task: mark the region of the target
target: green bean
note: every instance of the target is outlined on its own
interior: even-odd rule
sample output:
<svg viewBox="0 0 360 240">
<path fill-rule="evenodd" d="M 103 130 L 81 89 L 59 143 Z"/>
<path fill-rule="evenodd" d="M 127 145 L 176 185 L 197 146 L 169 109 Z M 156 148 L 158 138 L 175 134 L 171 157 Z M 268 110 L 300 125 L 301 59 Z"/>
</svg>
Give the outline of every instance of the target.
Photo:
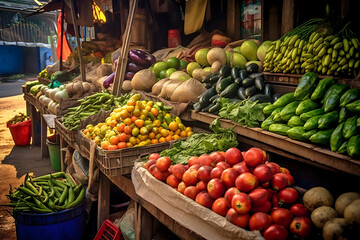
<svg viewBox="0 0 360 240">
<path fill-rule="evenodd" d="M 45 202 L 46 204 L 49 199 L 49 196 L 47 192 L 45 191 L 43 191 L 42 195 L 44 196 L 44 200 L 41 202 L 45 204 Z"/>
<path fill-rule="evenodd" d="M 27 212 L 31 211 L 31 207 L 27 206 L 16 206 L 14 209 L 14 211 L 22 212 L 27 211 Z"/>
<path fill-rule="evenodd" d="M 72 202 L 67 205 L 66 207 L 69 208 L 76 206 L 82 202 L 84 198 L 85 194 L 85 188 L 82 188 L 79 194 L 75 200 L 75 201 Z"/>
<path fill-rule="evenodd" d="M 35 197 L 33 197 L 33 199 L 37 207 L 41 209 L 49 210 L 51 209 L 47 208 L 47 206 L 46 206 L 39 200 Z"/>
<path fill-rule="evenodd" d="M 49 196 L 50 198 L 54 196 L 55 192 L 54 190 L 52 181 L 50 179 L 48 180 L 48 184 L 50 191 Z"/>
<path fill-rule="evenodd" d="M 68 199 L 68 203 L 70 203 L 74 201 L 75 199 L 75 193 L 73 188 L 71 187 L 69 188 Z"/>
<path fill-rule="evenodd" d="M 56 187 L 55 185 L 54 188 L 53 187 L 55 194 L 55 196 L 58 198 L 60 198 L 61 194 L 59 191 Z"/>
<path fill-rule="evenodd" d="M 48 181 L 46 180 L 50 179 L 50 177 L 55 178 L 64 178 L 64 176 L 65 172 L 58 172 L 54 173 L 45 175 L 35 178 L 32 179 L 32 181 Z"/>
<path fill-rule="evenodd" d="M 61 206 L 64 202 L 66 198 L 67 199 L 68 192 L 68 188 L 66 185 L 59 199 L 59 203 Z"/>
<path fill-rule="evenodd" d="M 66 186 L 67 185 L 63 182 L 59 180 L 55 179 L 52 180 L 55 185 L 62 188 L 63 190 Z"/>
<path fill-rule="evenodd" d="M 55 205 L 55 203 L 49 198 L 48 202 L 47 203 L 48 208 L 49 208 L 53 210 Z"/>
<path fill-rule="evenodd" d="M 39 186 L 38 196 L 41 196 L 43 191 L 43 190 L 42 186 Z"/>
<path fill-rule="evenodd" d="M 31 196 L 37 196 L 37 194 L 28 189 L 29 188 L 19 186 L 18 189 L 22 191 L 24 193 Z"/>
<path fill-rule="evenodd" d="M 25 182 L 25 187 L 26 187 L 33 192 L 38 195 L 39 192 L 38 191 L 32 183 L 28 181 Z"/>
<path fill-rule="evenodd" d="M 71 178 L 66 174 L 65 173 L 65 178 L 68 183 L 69 183 L 71 187 L 75 187 L 75 184 Z"/>
</svg>

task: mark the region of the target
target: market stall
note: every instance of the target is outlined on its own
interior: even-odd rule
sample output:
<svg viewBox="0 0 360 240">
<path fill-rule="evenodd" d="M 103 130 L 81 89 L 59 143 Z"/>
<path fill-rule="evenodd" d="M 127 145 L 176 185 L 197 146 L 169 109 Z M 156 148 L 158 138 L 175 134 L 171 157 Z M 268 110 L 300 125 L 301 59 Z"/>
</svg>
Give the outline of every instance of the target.
<svg viewBox="0 0 360 240">
<path fill-rule="evenodd" d="M 358 233 L 359 188 L 348 183 L 360 180 L 359 83 L 360 44 L 357 31 L 349 24 L 327 26 L 334 21 L 327 12 L 323 19 L 310 18 L 295 22 L 293 14 L 299 10 L 294 8 L 294 1 L 282 1 L 282 5 L 254 1 L 249 5 L 235 1 L 227 1 L 226 22 L 226 35 L 221 32 L 201 32 L 186 46 L 171 47 L 154 51 L 131 44 L 132 33 L 137 31 L 138 23 L 133 25 L 140 2 L 133 0 L 125 8 L 122 0 L 120 12 L 129 10 L 126 23 L 122 22 L 123 36 L 120 49 L 106 47 L 97 41 L 77 42 L 77 54 L 71 54 L 71 67 L 65 62 L 48 68 L 39 74 L 39 83 L 23 88 L 25 101 L 31 105 L 33 144 L 39 144 L 34 138 L 37 132 L 37 121 L 41 119 L 41 137 L 42 155 L 46 157 L 47 124 L 44 117 L 48 114 L 53 115 L 54 128 L 60 139 L 61 159 L 61 171 L 67 172 L 77 182 L 86 185 L 86 200 L 92 203 L 97 202 L 97 230 L 108 219 L 120 218 L 125 212 L 109 214 L 112 184 L 128 196 L 134 204 L 133 214 L 135 239 L 150 239 L 156 230 L 155 220 L 160 222 L 181 239 L 281 239 L 292 238 L 331 239 L 344 233 L 354 236 Z M 205 2 L 186 1 L 184 31 L 188 35 L 201 29 L 203 21 L 188 25 L 200 11 L 204 19 L 211 11 Z M 86 175 L 82 174 L 75 154 L 80 154 L 88 166 Z M 282 6 L 282 28 L 269 26 L 276 20 Z M 77 17 L 72 4 L 70 8 L 74 24 Z M 352 197 L 339 197 L 349 191 Z M 342 231 L 334 232 L 335 224 Z M 242 28 L 236 28 L 238 19 Z M 78 26 L 75 33 L 79 41 Z M 161 13 L 167 10 L 152 9 Z M 297 211 L 301 206 L 304 212 Z"/>
</svg>

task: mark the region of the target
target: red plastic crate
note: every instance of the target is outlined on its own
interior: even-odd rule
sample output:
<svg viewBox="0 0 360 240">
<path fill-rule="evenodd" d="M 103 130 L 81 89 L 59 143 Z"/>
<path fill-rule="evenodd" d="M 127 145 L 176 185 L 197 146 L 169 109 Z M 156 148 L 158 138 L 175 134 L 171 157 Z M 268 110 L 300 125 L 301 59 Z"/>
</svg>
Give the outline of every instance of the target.
<svg viewBox="0 0 360 240">
<path fill-rule="evenodd" d="M 121 234 L 121 230 L 109 220 L 108 219 L 104 221 L 101 227 L 95 237 L 94 240 L 117 240 L 124 239 Z"/>
</svg>

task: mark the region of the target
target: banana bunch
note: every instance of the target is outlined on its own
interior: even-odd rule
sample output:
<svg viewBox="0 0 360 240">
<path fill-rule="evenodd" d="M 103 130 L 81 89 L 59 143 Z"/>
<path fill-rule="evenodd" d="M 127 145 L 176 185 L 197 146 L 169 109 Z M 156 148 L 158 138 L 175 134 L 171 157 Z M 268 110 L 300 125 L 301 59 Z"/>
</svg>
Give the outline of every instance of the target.
<svg viewBox="0 0 360 240">
<path fill-rule="evenodd" d="M 310 36 L 308 40 L 300 39 L 298 35 L 288 36 L 282 40 L 278 40 L 268 49 L 264 63 L 264 71 L 270 71 L 280 73 L 295 73 L 300 74 L 311 71 L 324 75 L 341 75 L 356 76 L 359 70 L 360 60 L 360 43 L 358 38 L 354 37 L 350 38 L 331 35 L 326 36 L 321 33 L 313 32 Z"/>
</svg>

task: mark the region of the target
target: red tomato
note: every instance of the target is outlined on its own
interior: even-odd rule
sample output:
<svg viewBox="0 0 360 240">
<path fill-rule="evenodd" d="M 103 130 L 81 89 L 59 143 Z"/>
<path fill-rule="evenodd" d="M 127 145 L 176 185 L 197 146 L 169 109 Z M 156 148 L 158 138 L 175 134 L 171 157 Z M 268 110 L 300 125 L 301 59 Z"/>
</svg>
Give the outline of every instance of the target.
<svg viewBox="0 0 360 240">
<path fill-rule="evenodd" d="M 171 161 L 169 157 L 165 156 L 163 157 L 161 157 L 156 160 L 156 167 L 161 171 L 167 171 L 171 164 Z"/>
<path fill-rule="evenodd" d="M 279 201 L 282 203 L 288 204 L 292 204 L 295 203 L 298 198 L 298 193 L 296 189 L 288 187 L 281 190 L 280 191 L 278 195 Z"/>
<path fill-rule="evenodd" d="M 212 206 L 212 210 L 220 215 L 225 217 L 227 213 L 229 208 L 228 207 L 227 203 L 224 197 L 220 197 L 213 202 Z"/>
<path fill-rule="evenodd" d="M 265 213 L 261 212 L 257 212 L 250 217 L 249 224 L 250 230 L 254 231 L 255 230 L 263 231 L 269 227 L 271 225 L 272 221 L 271 216 Z"/>
<path fill-rule="evenodd" d="M 281 225 L 273 224 L 264 231 L 263 235 L 265 239 L 266 240 L 283 240 L 287 239 L 288 233 L 287 229 Z"/>
<path fill-rule="evenodd" d="M 220 152 L 213 152 L 210 154 L 208 155 L 215 161 L 216 165 L 218 162 L 225 161 L 225 159 L 224 155 Z"/>
<path fill-rule="evenodd" d="M 226 216 L 226 220 L 242 228 L 247 228 L 249 223 L 250 216 L 248 213 L 242 214 L 237 213 L 233 208 L 230 208 L 227 213 Z"/>
<path fill-rule="evenodd" d="M 225 161 L 231 165 L 237 164 L 238 163 L 242 161 L 242 155 L 240 150 L 236 148 L 229 148 L 225 153 Z"/>
<path fill-rule="evenodd" d="M 208 182 L 207 187 L 208 194 L 209 194 L 211 198 L 216 199 L 223 196 L 226 190 L 226 186 L 224 184 L 220 179 L 216 178 L 214 179 L 212 179 Z"/>
<path fill-rule="evenodd" d="M 289 210 L 284 208 L 280 208 L 275 210 L 271 213 L 271 217 L 274 223 L 282 226 L 287 227 L 289 226 L 293 218 L 293 216 Z"/>
<path fill-rule="evenodd" d="M 299 217 L 306 217 L 308 214 L 308 209 L 302 204 L 299 203 L 295 204 L 290 207 L 290 211 L 294 216 Z"/>
<path fill-rule="evenodd" d="M 291 232 L 303 238 L 305 238 L 310 234 L 311 228 L 311 222 L 309 218 L 305 217 L 295 217 L 292 221 L 289 228 Z"/>
<path fill-rule="evenodd" d="M 160 155 L 157 153 L 153 153 L 149 155 L 149 160 L 157 160 L 159 157 L 160 159 Z"/>
</svg>

